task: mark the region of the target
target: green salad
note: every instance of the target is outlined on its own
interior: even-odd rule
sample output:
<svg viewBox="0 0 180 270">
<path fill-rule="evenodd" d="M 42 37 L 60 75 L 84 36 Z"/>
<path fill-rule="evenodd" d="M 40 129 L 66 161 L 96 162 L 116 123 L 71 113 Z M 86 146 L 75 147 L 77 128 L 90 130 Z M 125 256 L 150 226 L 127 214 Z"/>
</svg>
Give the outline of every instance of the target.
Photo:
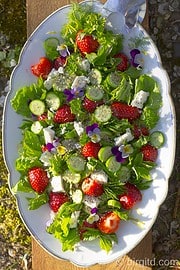
<svg viewBox="0 0 180 270">
<path fill-rule="evenodd" d="M 124 38 L 122 34 L 115 34 L 106 28 L 106 19 L 100 14 L 93 12 L 88 6 L 74 4 L 68 15 L 68 21 L 62 28 L 60 34 L 63 44 L 58 37 L 51 34 L 44 42 L 44 55 L 30 68 L 33 75 L 37 77 L 36 82 L 18 89 L 11 101 L 12 108 L 24 118 L 20 127 L 22 131 L 22 139 L 16 164 L 16 169 L 20 175 L 20 179 L 12 190 L 16 193 L 21 191 L 32 195 L 27 198 L 30 210 L 34 210 L 47 203 L 51 210 L 51 217 L 47 224 L 47 232 L 60 240 L 63 251 L 74 250 L 77 244 L 83 241 L 99 240 L 100 248 L 109 252 L 118 241 L 116 233 L 121 229 L 121 220 L 129 222 L 134 221 L 131 211 L 143 198 L 143 190 L 149 188 L 152 182 L 151 170 L 156 167 L 159 148 L 163 146 L 164 136 L 160 131 L 155 129 L 156 125 L 159 120 L 159 110 L 162 104 L 162 99 L 158 83 L 149 75 L 143 73 L 143 66 L 138 57 L 142 55 L 141 48 L 131 48 L 128 55 L 124 53 L 123 42 Z"/>
</svg>

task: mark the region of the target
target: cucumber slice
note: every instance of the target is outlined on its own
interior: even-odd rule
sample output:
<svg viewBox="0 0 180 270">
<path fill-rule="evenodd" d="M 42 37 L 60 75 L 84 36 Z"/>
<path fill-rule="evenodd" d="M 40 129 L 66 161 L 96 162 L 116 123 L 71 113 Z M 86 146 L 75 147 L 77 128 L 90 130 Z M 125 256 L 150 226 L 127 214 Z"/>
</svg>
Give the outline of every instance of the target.
<svg viewBox="0 0 180 270">
<path fill-rule="evenodd" d="M 113 73 L 108 74 L 107 78 L 107 82 L 109 85 L 110 86 L 113 88 L 115 88 L 119 86 L 121 79 L 120 73 L 116 72 L 111 72 Z"/>
<path fill-rule="evenodd" d="M 98 101 L 102 99 L 104 94 L 104 92 L 102 88 L 103 87 L 98 86 L 100 87 L 94 86 L 89 86 L 88 88 L 87 86 L 86 93 L 86 97 L 91 100 L 94 101 Z"/>
<path fill-rule="evenodd" d="M 158 148 L 162 147 L 165 141 L 165 138 L 163 133 L 159 131 L 154 131 L 150 136 L 150 141 L 151 145 L 157 148 Z"/>
<path fill-rule="evenodd" d="M 86 162 L 87 161 L 83 160 L 85 159 L 79 156 L 72 155 L 67 161 L 67 164 L 70 171 L 75 172 L 80 172 L 84 171 Z"/>
<path fill-rule="evenodd" d="M 119 180 L 122 182 L 125 182 L 129 180 L 130 176 L 130 169 L 129 168 L 125 166 L 121 166 L 121 167 L 118 173 Z"/>
<path fill-rule="evenodd" d="M 57 46 L 59 45 L 59 40 L 55 37 L 52 37 L 48 38 L 45 40 L 43 45 L 44 45 L 45 52 L 47 57 L 51 60 L 53 60 L 59 56 L 59 54 L 57 50 Z"/>
<path fill-rule="evenodd" d="M 31 126 L 31 131 L 36 134 L 38 134 L 42 131 L 43 127 L 39 121 L 37 121 L 33 122 L 33 124 Z"/>
<path fill-rule="evenodd" d="M 68 182 L 71 183 L 75 184 L 79 183 L 79 182 L 81 179 L 81 175 L 78 173 L 71 172 L 70 170 L 66 170 L 63 175 L 63 179 Z"/>
<path fill-rule="evenodd" d="M 116 157 L 115 156 L 111 156 L 106 162 L 106 167 L 107 167 L 109 171 L 114 172 L 116 172 L 120 169 L 121 165 L 120 163 L 116 161 Z"/>
<path fill-rule="evenodd" d="M 60 108 L 60 100 L 58 96 L 54 93 L 51 91 L 50 93 L 49 91 L 46 97 L 46 103 L 49 108 L 55 111 L 58 110 L 59 106 Z"/>
<path fill-rule="evenodd" d="M 38 116 L 42 115 L 45 111 L 45 105 L 43 101 L 39 100 L 32 100 L 29 105 L 29 108 L 32 113 L 37 116 Z"/>
<path fill-rule="evenodd" d="M 97 85 L 101 83 L 102 79 L 102 77 L 101 72 L 97 69 L 92 69 L 90 73 L 89 74 L 89 79 L 91 84 L 93 85 Z"/>
<path fill-rule="evenodd" d="M 102 147 L 99 151 L 98 154 L 98 158 L 99 158 L 101 162 L 106 162 L 109 157 L 113 155 L 112 154 L 111 148 L 113 147 L 109 146 L 104 146 L 106 147 Z"/>
<path fill-rule="evenodd" d="M 97 107 L 94 113 L 96 120 L 99 122 L 105 123 L 106 122 L 111 118 L 112 114 L 111 108 L 107 105 L 102 105 L 98 107 Z"/>
</svg>

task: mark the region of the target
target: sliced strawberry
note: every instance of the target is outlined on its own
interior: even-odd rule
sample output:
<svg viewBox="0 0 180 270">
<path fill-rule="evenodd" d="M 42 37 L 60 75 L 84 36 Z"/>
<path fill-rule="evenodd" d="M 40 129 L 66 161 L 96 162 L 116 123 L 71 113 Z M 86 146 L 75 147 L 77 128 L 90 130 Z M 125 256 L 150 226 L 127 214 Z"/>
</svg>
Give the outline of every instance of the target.
<svg viewBox="0 0 180 270">
<path fill-rule="evenodd" d="M 60 69 L 58 68 L 60 67 L 64 67 L 65 66 L 67 62 L 67 58 L 62 56 L 60 56 L 54 60 L 54 64 L 53 65 L 56 70 Z"/>
<path fill-rule="evenodd" d="M 38 116 L 38 120 L 40 121 L 44 121 L 47 120 L 48 117 L 46 112 L 42 114 L 43 115 Z"/>
<path fill-rule="evenodd" d="M 149 144 L 147 144 L 141 147 L 141 151 L 143 155 L 143 159 L 144 161 L 148 161 L 155 162 L 157 158 L 158 154 L 158 152 L 157 148 L 156 148 Z"/>
<path fill-rule="evenodd" d="M 120 222 L 120 220 L 119 216 L 115 213 L 111 211 L 106 213 L 99 219 L 98 223 L 97 221 L 97 226 L 101 232 L 108 234 L 114 233 L 118 230 Z"/>
<path fill-rule="evenodd" d="M 36 192 L 41 193 L 45 190 L 49 182 L 49 177 L 48 179 L 47 172 L 45 170 L 40 167 L 32 167 L 28 172 L 28 176 L 29 182 L 31 186 Z"/>
<path fill-rule="evenodd" d="M 98 158 L 98 153 L 101 147 L 99 143 L 94 143 L 91 141 L 89 142 L 88 142 L 83 146 L 82 151 L 82 155 L 85 157 L 91 157 Z"/>
<path fill-rule="evenodd" d="M 34 75 L 38 77 L 43 77 L 41 78 L 46 79 L 48 74 L 49 74 L 52 68 L 52 63 L 49 59 L 45 57 L 41 57 L 38 63 L 34 65 L 31 66 L 31 70 Z"/>
<path fill-rule="evenodd" d="M 99 47 L 99 43 L 96 38 L 95 38 L 91 35 L 85 34 L 82 30 L 78 32 L 76 38 L 76 44 L 78 48 L 82 54 L 89 53 L 87 54 L 97 51 L 98 47 Z"/>
<path fill-rule="evenodd" d="M 89 177 L 85 179 L 84 179 L 82 183 L 82 190 L 84 194 L 91 196 L 96 196 L 94 197 L 101 196 L 103 194 L 104 190 L 103 185 L 94 179 L 93 179 Z"/>
<path fill-rule="evenodd" d="M 119 53 L 115 55 L 114 58 L 116 58 L 120 59 L 120 63 L 118 64 L 116 68 L 118 69 L 116 70 L 122 71 L 122 72 L 126 70 L 127 69 L 129 65 L 129 61 L 126 55 L 122 53 Z"/>
<path fill-rule="evenodd" d="M 68 105 L 65 104 L 61 106 L 56 112 L 54 116 L 54 122 L 58 123 L 62 123 L 73 122 L 75 120 L 75 116 L 71 111 L 71 109 L 69 105 Z"/>
<path fill-rule="evenodd" d="M 57 212 L 61 205 L 64 204 L 64 203 L 69 201 L 69 198 L 67 194 L 63 192 L 53 192 L 51 191 L 49 195 L 49 205 L 52 211 L 53 210 L 55 212 Z"/>
<path fill-rule="evenodd" d="M 93 101 L 89 99 L 86 97 L 85 97 L 83 101 L 83 105 L 82 103 L 84 109 L 88 112 L 93 113 L 97 107 L 103 104 L 103 101 Z"/>
<path fill-rule="evenodd" d="M 144 136 L 148 136 L 149 135 L 149 131 L 147 127 L 143 126 L 134 125 L 133 130 L 133 134 L 135 139 L 137 139 L 141 136 L 143 135 Z"/>
<path fill-rule="evenodd" d="M 124 185 L 126 190 L 123 194 L 119 195 L 119 200 L 121 204 L 124 209 L 128 210 L 134 207 L 134 206 L 137 202 L 141 201 L 142 197 L 142 195 L 139 189 L 134 185 L 128 182 Z"/>
<path fill-rule="evenodd" d="M 114 102 L 111 104 L 111 108 L 113 116 L 117 117 L 119 119 L 129 119 L 127 120 L 132 121 L 140 117 L 140 112 L 138 108 L 136 107 L 134 107 L 130 105 L 125 104 L 125 103 L 120 102 L 116 101 L 118 102 Z"/>
</svg>

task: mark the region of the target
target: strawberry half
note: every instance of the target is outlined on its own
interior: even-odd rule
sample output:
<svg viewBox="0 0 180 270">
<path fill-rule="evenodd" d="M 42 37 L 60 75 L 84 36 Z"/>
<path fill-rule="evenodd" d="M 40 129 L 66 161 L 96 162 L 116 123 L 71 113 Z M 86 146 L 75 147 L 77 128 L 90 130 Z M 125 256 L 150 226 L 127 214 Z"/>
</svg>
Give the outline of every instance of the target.
<svg viewBox="0 0 180 270">
<path fill-rule="evenodd" d="M 111 211 L 106 213 L 99 219 L 99 221 L 97 223 L 97 227 L 98 227 L 100 231 L 106 234 L 109 234 L 114 233 L 118 230 L 120 222 L 120 220 L 119 216 L 115 213 Z"/>
<path fill-rule="evenodd" d="M 43 77 L 41 78 L 46 79 L 48 74 L 49 74 L 52 68 L 52 63 L 49 59 L 45 57 L 41 57 L 38 63 L 34 65 L 31 66 L 31 70 L 34 75 L 38 77 Z"/>
<path fill-rule="evenodd" d="M 149 135 L 149 131 L 147 127 L 143 126 L 134 125 L 133 128 L 132 132 L 133 131 L 134 138 L 138 139 L 140 136 L 148 136 Z"/>
<path fill-rule="evenodd" d="M 83 146 L 82 151 L 82 155 L 85 157 L 91 157 L 98 158 L 98 153 L 101 147 L 99 143 L 94 143 L 90 141 L 91 142 L 88 142 Z"/>
<path fill-rule="evenodd" d="M 49 195 L 49 205 L 52 211 L 53 210 L 55 212 L 57 212 L 61 205 L 64 204 L 64 203 L 69 201 L 69 198 L 67 194 L 63 192 L 53 192 L 51 191 Z"/>
<path fill-rule="evenodd" d="M 130 105 L 125 104 L 125 103 L 120 102 L 116 101 L 118 102 L 114 102 L 111 104 L 111 108 L 113 116 L 114 116 L 121 120 L 122 119 L 129 119 L 127 120 L 132 121 L 140 117 L 140 112 L 138 108 L 136 107 L 134 107 Z"/>
<path fill-rule="evenodd" d="M 49 182 L 49 177 L 48 179 L 47 172 L 45 170 L 40 167 L 32 167 L 28 172 L 28 179 L 31 186 L 36 192 L 41 193 L 45 190 Z"/>
<path fill-rule="evenodd" d="M 87 112 L 92 113 L 95 111 L 96 107 L 97 107 L 103 104 L 103 101 L 93 101 L 89 99 L 86 97 L 85 97 L 83 101 L 83 107 Z"/>
<path fill-rule="evenodd" d="M 126 55 L 122 53 L 119 53 L 115 55 L 114 58 L 116 58 L 120 59 L 120 63 L 116 66 L 116 69 L 123 72 L 124 71 L 128 68 L 129 64 L 129 61 Z"/>
<path fill-rule="evenodd" d="M 142 197 L 142 195 L 139 189 L 134 185 L 128 182 L 124 185 L 126 190 L 122 195 L 119 195 L 119 200 L 121 204 L 124 209 L 128 210 L 134 207 L 134 206 L 137 202 L 141 201 Z"/>
<path fill-rule="evenodd" d="M 64 104 L 64 105 L 61 106 L 56 112 L 54 116 L 54 119 L 53 119 L 55 123 L 62 123 L 73 122 L 75 120 L 75 116 L 71 111 L 71 109 L 69 105 Z"/>
<path fill-rule="evenodd" d="M 78 32 L 76 38 L 76 44 L 81 53 L 83 54 L 87 53 L 87 54 L 97 51 L 98 47 L 99 47 L 99 43 L 96 38 L 95 38 L 91 35 L 85 34 L 82 30 Z"/>
<path fill-rule="evenodd" d="M 141 151 L 143 155 L 143 159 L 144 161 L 148 161 L 155 162 L 157 158 L 158 154 L 158 152 L 157 148 L 156 148 L 149 144 L 147 144 L 141 147 Z"/>
<path fill-rule="evenodd" d="M 84 180 L 82 183 L 82 190 L 84 194 L 91 196 L 96 196 L 94 197 L 101 196 L 103 194 L 104 190 L 103 185 L 94 179 L 93 179 L 89 177 L 85 179 Z"/>
</svg>

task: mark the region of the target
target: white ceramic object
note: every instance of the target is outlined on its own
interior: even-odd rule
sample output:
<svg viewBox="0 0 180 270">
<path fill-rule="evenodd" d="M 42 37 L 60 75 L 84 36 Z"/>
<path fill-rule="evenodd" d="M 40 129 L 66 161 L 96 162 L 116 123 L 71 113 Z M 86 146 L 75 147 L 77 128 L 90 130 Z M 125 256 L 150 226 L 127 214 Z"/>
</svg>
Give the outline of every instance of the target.
<svg viewBox="0 0 180 270">
<path fill-rule="evenodd" d="M 78 247 L 76 251 L 61 252 L 61 243 L 51 235 L 46 232 L 46 223 L 49 219 L 50 211 L 49 206 L 45 205 L 37 210 L 29 211 L 25 193 L 19 193 L 16 195 L 19 212 L 22 219 L 28 230 L 44 249 L 54 256 L 61 259 L 67 260 L 80 266 L 87 267 L 97 263 L 102 264 L 109 263 L 131 251 L 144 237 L 148 232 L 154 223 L 158 213 L 159 207 L 166 197 L 168 189 L 168 181 L 173 167 L 175 152 L 175 114 L 174 109 L 170 95 L 170 84 L 168 76 L 162 66 L 160 57 L 157 48 L 143 28 L 139 24 L 127 32 L 119 23 L 120 17 L 115 14 L 111 17 L 112 21 L 110 26 L 117 32 L 124 31 L 125 37 L 125 53 L 129 53 L 130 49 L 129 44 L 139 38 L 147 38 L 148 42 L 143 48 L 147 55 L 143 54 L 144 72 L 155 78 L 159 83 L 162 92 L 163 104 L 160 114 L 160 120 L 156 129 L 161 130 L 165 135 L 166 140 L 164 146 L 159 150 L 159 154 L 157 162 L 158 166 L 152 173 L 154 181 L 149 189 L 143 192 L 143 199 L 132 212 L 133 217 L 141 219 L 145 226 L 141 228 L 131 222 L 122 222 L 119 230 L 117 234 L 119 241 L 118 245 L 115 245 L 112 251 L 108 254 L 100 249 L 96 241 L 84 243 Z M 12 73 L 10 85 L 11 89 L 7 97 L 4 109 L 3 127 L 4 155 L 9 174 L 9 182 L 10 190 L 16 184 L 19 178 L 19 174 L 15 169 L 15 161 L 18 156 L 17 147 L 21 140 L 21 131 L 19 127 L 22 121 L 22 117 L 14 112 L 10 104 L 10 102 L 18 88 L 28 85 L 37 80 L 31 73 L 30 68 L 32 64 L 36 63 L 39 58 L 44 55 L 43 42 L 48 36 L 48 32 L 54 32 L 53 36 L 59 36 L 60 29 L 67 20 L 67 14 L 71 6 L 65 6 L 56 11 L 44 20 L 27 40 L 21 53 L 19 63 Z M 98 4 L 96 9 L 96 2 L 94 2 L 94 9 L 98 11 Z"/>
</svg>

